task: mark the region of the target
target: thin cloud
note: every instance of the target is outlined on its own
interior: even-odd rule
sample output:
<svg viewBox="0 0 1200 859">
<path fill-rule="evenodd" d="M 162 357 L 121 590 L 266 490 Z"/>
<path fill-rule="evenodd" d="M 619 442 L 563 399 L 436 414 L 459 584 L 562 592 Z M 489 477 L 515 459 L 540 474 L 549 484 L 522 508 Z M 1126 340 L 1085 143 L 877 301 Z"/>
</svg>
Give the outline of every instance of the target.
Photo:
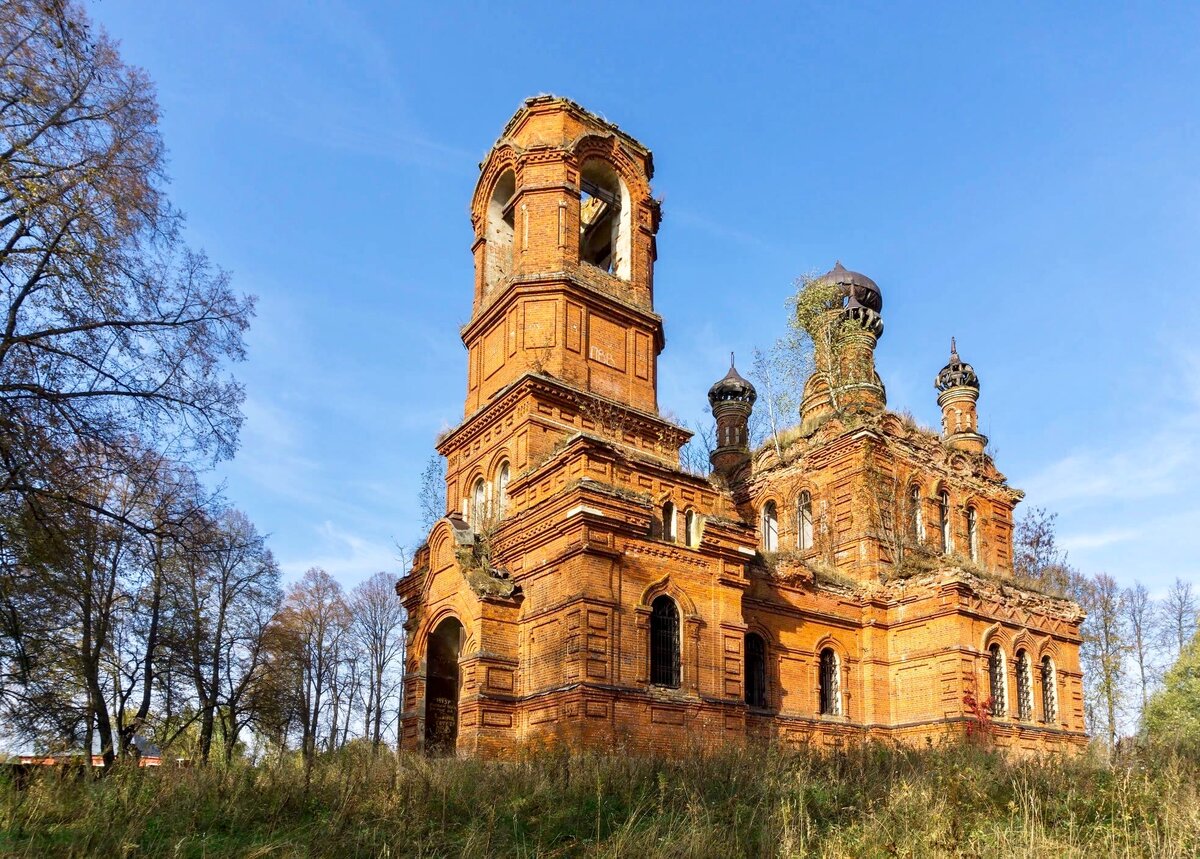
<svg viewBox="0 0 1200 859">
<path fill-rule="evenodd" d="M 380 571 L 399 573 L 398 551 L 394 545 L 378 542 L 354 533 L 327 519 L 316 530 L 318 548 L 312 553 L 302 557 L 296 556 L 280 561 L 280 567 L 286 579 L 297 579 L 310 567 L 320 567 L 347 586 Z"/>
<path fill-rule="evenodd" d="M 1136 540 L 1143 536 L 1142 531 L 1135 529 L 1123 529 L 1119 528 L 1105 530 L 1064 535 L 1058 540 L 1060 547 L 1068 552 L 1086 551 L 1106 547 L 1118 543 Z"/>
</svg>

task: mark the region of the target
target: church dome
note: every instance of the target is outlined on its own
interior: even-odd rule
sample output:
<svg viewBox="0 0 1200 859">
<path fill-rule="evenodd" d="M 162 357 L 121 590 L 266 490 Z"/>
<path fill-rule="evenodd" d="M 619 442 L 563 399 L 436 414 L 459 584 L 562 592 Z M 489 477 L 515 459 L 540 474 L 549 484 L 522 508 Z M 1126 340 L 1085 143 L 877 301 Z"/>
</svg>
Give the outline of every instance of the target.
<svg viewBox="0 0 1200 859">
<path fill-rule="evenodd" d="M 935 380 L 935 388 L 939 391 L 944 391 L 956 387 L 969 387 L 979 390 L 979 380 L 971 365 L 962 361 L 957 352 L 955 339 L 952 338 L 950 359 L 947 364 L 938 374 Z"/>
<path fill-rule="evenodd" d="M 847 307 L 852 308 L 860 306 L 868 308 L 879 314 L 882 310 L 883 300 L 881 290 L 873 280 L 864 274 L 848 270 L 838 260 L 832 270 L 818 278 L 819 283 L 833 283 L 839 286 L 848 300 Z"/>
<path fill-rule="evenodd" d="M 753 405 L 757 397 L 757 392 L 753 385 L 736 371 L 731 354 L 731 365 L 727 374 L 710 388 L 708 395 L 710 405 L 715 406 L 718 402 L 733 401 L 741 401 Z"/>
</svg>

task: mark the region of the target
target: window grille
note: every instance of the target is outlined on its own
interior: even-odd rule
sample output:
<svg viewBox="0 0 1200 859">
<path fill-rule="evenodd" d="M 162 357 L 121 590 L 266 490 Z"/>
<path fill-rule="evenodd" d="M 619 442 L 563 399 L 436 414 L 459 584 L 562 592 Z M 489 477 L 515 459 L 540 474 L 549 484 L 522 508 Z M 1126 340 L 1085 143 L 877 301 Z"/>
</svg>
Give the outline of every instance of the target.
<svg viewBox="0 0 1200 859">
<path fill-rule="evenodd" d="M 797 545 L 800 550 L 806 550 L 812 547 L 813 539 L 813 522 L 811 496 L 808 491 L 803 491 L 800 496 L 798 502 L 798 514 Z"/>
<path fill-rule="evenodd" d="M 1023 721 L 1031 721 L 1033 717 L 1032 673 L 1030 661 L 1027 652 L 1022 650 L 1017 655 L 1017 683 L 1018 705 L 1018 718 Z"/>
<path fill-rule="evenodd" d="M 821 652 L 819 665 L 820 675 L 820 714 L 825 715 L 841 715 L 840 674 L 838 657 L 832 648 L 826 648 Z"/>
<path fill-rule="evenodd" d="M 989 660 L 988 665 L 989 675 L 990 695 L 992 704 L 991 711 L 993 716 L 1004 716 L 1007 709 L 1007 699 L 1004 655 L 998 643 L 993 643 L 989 649 Z"/>
<path fill-rule="evenodd" d="M 677 688 L 680 684 L 680 650 L 679 617 L 677 607 L 671 598 L 664 595 L 657 598 L 652 604 L 650 629 L 651 659 L 651 684 Z"/>
<path fill-rule="evenodd" d="M 1044 656 L 1041 663 L 1042 702 L 1044 723 L 1056 724 L 1058 720 L 1057 707 L 1057 691 L 1056 672 L 1053 662 L 1049 656 Z"/>
<path fill-rule="evenodd" d="M 767 707 L 766 682 L 766 657 L 764 640 L 760 635 L 752 633 L 745 636 L 745 699 L 747 704 L 752 707 L 763 708 Z"/>
</svg>

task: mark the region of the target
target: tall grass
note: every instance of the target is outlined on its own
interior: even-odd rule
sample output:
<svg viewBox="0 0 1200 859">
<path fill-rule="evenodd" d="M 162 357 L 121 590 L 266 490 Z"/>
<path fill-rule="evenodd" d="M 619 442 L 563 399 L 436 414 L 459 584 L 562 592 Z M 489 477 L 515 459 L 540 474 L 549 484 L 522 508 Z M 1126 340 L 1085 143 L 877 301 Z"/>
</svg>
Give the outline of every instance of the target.
<svg viewBox="0 0 1200 859">
<path fill-rule="evenodd" d="M 0 784 L 0 853 L 7 856 L 335 857 L 402 856 L 612 856 L 1033 857 L 1200 856 L 1200 755 L 1165 753 L 1111 767 L 1089 760 L 1018 761 L 962 745 L 920 751 L 867 746 L 833 754 L 733 748 L 683 759 L 542 751 L 508 763 L 436 759 L 352 749 L 316 762 L 309 781 L 300 762 L 290 758 L 265 766 L 114 771 L 101 781 L 65 780 L 44 773 L 22 790 Z"/>
</svg>

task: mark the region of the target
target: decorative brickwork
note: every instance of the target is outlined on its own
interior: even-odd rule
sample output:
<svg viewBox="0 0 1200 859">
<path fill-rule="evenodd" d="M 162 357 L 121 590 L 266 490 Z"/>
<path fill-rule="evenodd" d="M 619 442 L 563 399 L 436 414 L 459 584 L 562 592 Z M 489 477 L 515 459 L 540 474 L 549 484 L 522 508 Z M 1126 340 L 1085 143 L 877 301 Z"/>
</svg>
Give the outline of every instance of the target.
<svg viewBox="0 0 1200 859">
<path fill-rule="evenodd" d="M 401 741 L 406 748 L 501 756 L 533 743 L 673 750 L 758 739 L 831 745 L 873 736 L 915 743 L 967 730 L 992 686 L 990 648 L 999 645 L 1007 708 L 993 720 L 997 743 L 1027 751 L 1079 749 L 1085 742 L 1078 653 L 1081 612 L 1074 603 L 1017 589 L 1011 582 L 1013 508 L 1021 497 L 995 468 L 976 429 L 977 376 L 955 353 L 937 381 L 947 420 L 941 436 L 886 411 L 884 388 L 873 367 L 873 346 L 883 330 L 881 292 L 871 279 L 838 267 L 826 277 L 844 291 L 844 306 L 830 315 L 847 333 L 824 359 L 831 370 L 807 387 L 803 426 L 754 454 L 744 435 L 754 389 L 733 370 L 708 395 L 722 433 L 710 478 L 682 471 L 678 451 L 690 434 L 657 414 L 657 357 L 664 344 L 662 321 L 653 311 L 653 266 L 660 207 L 650 194 L 652 155 L 632 137 L 569 101 L 547 96 L 526 101 L 484 162 L 472 209 L 476 279 L 473 317 L 461 332 L 469 355 L 465 420 L 437 444 L 447 463 L 447 516 L 435 525 L 397 590 L 408 612 L 408 657 Z"/>
</svg>

